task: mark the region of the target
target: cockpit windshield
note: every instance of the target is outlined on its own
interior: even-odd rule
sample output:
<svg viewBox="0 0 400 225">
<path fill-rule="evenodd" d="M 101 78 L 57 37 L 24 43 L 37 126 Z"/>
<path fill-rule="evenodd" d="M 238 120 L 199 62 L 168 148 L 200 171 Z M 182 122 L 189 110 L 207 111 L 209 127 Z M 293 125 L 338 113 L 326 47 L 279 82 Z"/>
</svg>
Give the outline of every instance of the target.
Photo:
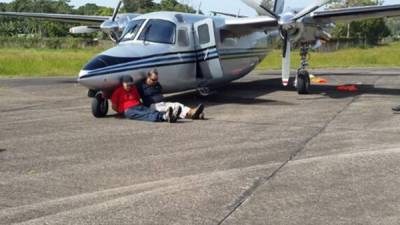
<svg viewBox="0 0 400 225">
<path fill-rule="evenodd" d="M 150 42 L 166 44 L 173 44 L 175 43 L 176 31 L 176 25 L 173 23 L 165 20 L 155 19 L 151 19 L 146 25 L 139 37 L 138 40 L 148 41 Z"/>
<path fill-rule="evenodd" d="M 140 28 L 145 20 L 132 20 L 134 21 L 130 21 L 127 26 L 124 30 L 121 36 L 120 41 L 122 42 L 132 40 L 135 38 Z"/>
</svg>

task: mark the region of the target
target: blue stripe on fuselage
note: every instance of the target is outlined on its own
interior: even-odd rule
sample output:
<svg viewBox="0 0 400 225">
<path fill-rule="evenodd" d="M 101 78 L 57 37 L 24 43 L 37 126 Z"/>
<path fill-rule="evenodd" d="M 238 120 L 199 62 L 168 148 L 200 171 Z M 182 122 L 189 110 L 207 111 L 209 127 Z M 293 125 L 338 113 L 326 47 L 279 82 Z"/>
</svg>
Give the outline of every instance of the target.
<svg viewBox="0 0 400 225">
<path fill-rule="evenodd" d="M 213 46 L 213 47 L 202 49 L 192 51 L 174 52 L 165 53 L 150 55 L 147 56 L 130 58 L 131 57 L 116 57 L 105 55 L 101 55 L 97 57 L 99 58 L 107 63 L 111 64 L 105 67 L 92 69 L 88 68 L 83 70 L 87 70 L 91 72 L 98 72 L 109 69 L 122 67 L 133 64 L 140 63 L 144 63 L 150 60 L 152 60 L 156 58 L 161 58 L 171 56 L 182 55 L 186 55 L 201 54 L 201 52 L 212 50 L 216 51 L 216 46 Z M 141 61 L 144 60 L 146 61 Z"/>
<path fill-rule="evenodd" d="M 175 55 L 180 55 L 178 56 L 165 58 L 163 55 L 164 58 L 155 59 L 149 59 L 144 61 L 138 62 L 139 60 L 134 62 L 126 63 L 100 69 L 91 71 L 86 75 L 79 77 L 82 79 L 95 76 L 127 71 L 135 69 L 140 69 L 140 67 L 149 64 L 154 64 L 164 62 L 168 64 L 175 63 L 173 64 L 187 63 L 192 61 L 196 62 L 198 60 L 205 60 L 203 59 L 206 55 L 206 52 L 199 53 L 195 53 L 185 56 L 179 56 L 183 53 L 175 53 Z M 216 49 L 207 54 L 207 59 L 212 58 L 218 57 L 218 53 Z M 189 54 L 188 52 L 184 54 Z M 156 58 L 159 56 L 154 56 Z M 210 50 L 206 49 L 205 51 Z"/>
<path fill-rule="evenodd" d="M 80 77 L 80 79 L 90 78 L 91 77 L 127 71 L 138 69 L 146 68 L 150 68 L 159 66 L 178 65 L 180 64 L 195 63 L 199 61 L 205 61 L 214 59 L 220 56 L 239 55 L 260 54 L 264 49 L 247 49 L 242 49 L 238 51 L 234 49 L 231 49 L 227 51 L 222 51 L 220 55 L 215 47 L 206 49 L 189 52 L 181 52 L 161 54 L 143 57 L 141 58 L 135 58 L 135 61 L 111 66 L 103 68 L 90 71 L 87 75 Z M 171 55 L 176 55 L 172 58 Z M 207 59 L 205 57 L 207 53 Z M 152 65 L 145 65 L 150 64 Z"/>
</svg>

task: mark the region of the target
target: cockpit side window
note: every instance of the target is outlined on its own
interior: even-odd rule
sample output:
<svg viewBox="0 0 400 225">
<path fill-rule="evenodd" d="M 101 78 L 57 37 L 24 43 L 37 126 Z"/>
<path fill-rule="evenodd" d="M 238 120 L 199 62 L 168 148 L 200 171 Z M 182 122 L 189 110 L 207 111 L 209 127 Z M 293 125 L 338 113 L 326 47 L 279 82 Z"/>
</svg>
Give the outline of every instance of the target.
<svg viewBox="0 0 400 225">
<path fill-rule="evenodd" d="M 125 41 L 134 40 L 138 32 L 143 24 L 145 20 L 132 20 L 134 21 L 130 21 L 127 26 L 124 30 L 121 36 L 120 40 L 121 42 Z"/>
<path fill-rule="evenodd" d="M 145 40 L 151 42 L 161 43 L 168 44 L 175 44 L 176 30 L 176 25 L 173 23 L 168 21 L 157 19 L 151 19 L 146 25 L 146 26 L 141 33 L 138 39 L 141 40 Z"/>
<path fill-rule="evenodd" d="M 186 28 L 182 28 L 178 30 L 178 45 L 181 47 L 188 47 L 190 44 L 188 32 Z"/>
</svg>

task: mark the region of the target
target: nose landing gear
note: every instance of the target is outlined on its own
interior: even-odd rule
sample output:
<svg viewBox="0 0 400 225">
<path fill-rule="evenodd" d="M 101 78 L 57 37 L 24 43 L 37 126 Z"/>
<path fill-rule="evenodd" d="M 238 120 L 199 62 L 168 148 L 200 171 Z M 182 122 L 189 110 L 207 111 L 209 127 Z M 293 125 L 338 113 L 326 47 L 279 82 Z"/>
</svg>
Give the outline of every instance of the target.
<svg viewBox="0 0 400 225">
<path fill-rule="evenodd" d="M 91 107 L 93 116 L 97 118 L 102 118 L 106 116 L 107 115 L 109 106 L 108 107 L 108 102 L 107 98 L 105 98 L 103 93 L 102 92 L 98 92 L 93 98 Z"/>
<path fill-rule="evenodd" d="M 300 51 L 301 61 L 301 65 L 297 72 L 296 79 L 294 84 L 297 90 L 298 94 L 302 95 L 311 93 L 310 92 L 310 85 L 311 87 L 310 75 L 308 71 L 307 70 L 308 65 L 309 67 L 308 61 L 309 47 L 306 43 L 302 43 L 302 45 Z"/>
</svg>

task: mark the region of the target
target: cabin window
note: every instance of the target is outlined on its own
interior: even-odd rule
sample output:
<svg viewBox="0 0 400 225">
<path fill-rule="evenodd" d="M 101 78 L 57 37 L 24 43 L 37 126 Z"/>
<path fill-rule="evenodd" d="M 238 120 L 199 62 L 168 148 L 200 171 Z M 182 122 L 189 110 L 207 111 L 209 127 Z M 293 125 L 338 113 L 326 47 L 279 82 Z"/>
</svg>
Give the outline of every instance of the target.
<svg viewBox="0 0 400 225">
<path fill-rule="evenodd" d="M 134 21 L 130 21 L 124 30 L 121 36 L 120 40 L 121 42 L 125 41 L 134 40 L 140 28 L 144 22 L 146 20 L 132 20 Z"/>
<path fill-rule="evenodd" d="M 139 37 L 139 40 L 143 40 L 151 42 L 161 43 L 168 44 L 174 44 L 175 42 L 176 25 L 173 23 L 168 21 L 156 19 L 153 19 L 148 22 Z"/>
<path fill-rule="evenodd" d="M 210 42 L 210 37 L 209 28 L 208 24 L 204 24 L 198 27 L 199 40 L 200 44 L 206 44 Z"/>
<path fill-rule="evenodd" d="M 189 44 L 189 36 L 187 30 L 188 29 L 181 29 L 179 30 L 178 31 L 178 45 L 182 47 L 186 47 L 189 46 L 190 42 Z"/>
</svg>

